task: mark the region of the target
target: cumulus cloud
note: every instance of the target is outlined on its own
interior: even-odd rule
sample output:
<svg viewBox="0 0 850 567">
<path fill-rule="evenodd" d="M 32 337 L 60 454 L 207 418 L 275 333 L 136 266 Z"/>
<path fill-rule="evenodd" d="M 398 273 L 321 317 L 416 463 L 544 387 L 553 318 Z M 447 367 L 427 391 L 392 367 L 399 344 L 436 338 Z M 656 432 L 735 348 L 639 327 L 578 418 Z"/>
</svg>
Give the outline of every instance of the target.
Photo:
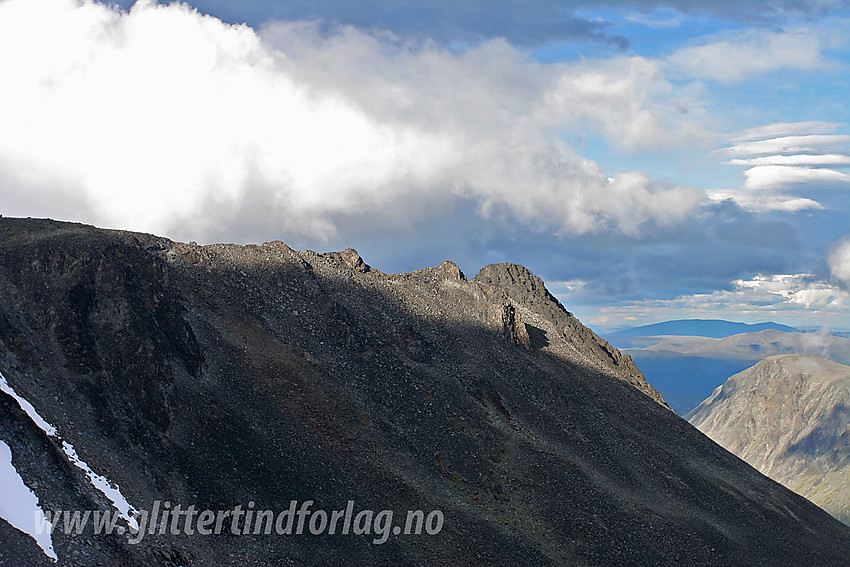
<svg viewBox="0 0 850 567">
<path fill-rule="evenodd" d="M 588 60 L 564 66 L 555 88 L 547 94 L 549 119 L 580 125 L 605 133 L 610 143 L 625 150 L 652 149 L 658 151 L 674 148 L 683 143 L 698 146 L 705 146 L 713 142 L 712 136 L 701 127 L 699 122 L 688 115 L 692 105 L 695 109 L 699 104 L 689 105 L 687 99 L 677 97 L 672 85 L 664 79 L 660 62 L 642 57 L 621 58 L 602 60 Z"/>
<path fill-rule="evenodd" d="M 784 303 L 811 308 L 843 307 L 847 305 L 847 296 L 839 290 L 825 282 L 817 280 L 813 274 L 779 274 L 767 276 L 758 276 L 751 280 L 737 280 L 733 283 L 736 287 L 735 292 L 725 292 L 730 297 L 751 305 L 776 303 L 777 299 Z"/>
<path fill-rule="evenodd" d="M 86 0 L 7 0 L 0 4 L 0 124 L 0 160 L 6 182 L 0 190 L 8 214 L 55 216 L 200 240 L 241 238 L 260 227 L 266 237 L 328 238 L 346 230 L 363 230 L 376 225 L 407 227 L 462 203 L 475 205 L 480 215 L 511 217 L 539 228 L 567 234 L 609 230 L 633 233 L 644 226 L 679 222 L 693 211 L 704 195 L 696 189 L 659 185 L 641 173 L 612 174 L 576 154 L 561 138 L 562 131 L 590 123 L 628 150 L 645 142 L 658 148 L 704 139 L 705 133 L 677 113 L 671 89 L 652 62 L 639 58 L 617 58 L 595 69 L 582 64 L 540 65 L 499 39 L 457 55 L 430 41 L 402 40 L 390 34 L 311 23 L 280 23 L 263 28 L 262 36 L 247 26 L 232 26 L 181 5 L 160 6 L 151 1 L 138 2 L 128 13 Z"/>
<path fill-rule="evenodd" d="M 723 83 L 732 83 L 744 81 L 766 73 L 783 70 L 812 70 L 825 68 L 830 64 L 822 54 L 829 41 L 824 40 L 825 31 L 805 28 L 797 28 L 787 31 L 779 30 L 751 29 L 726 33 L 711 39 L 708 43 L 681 48 L 668 58 L 668 63 L 675 69 L 692 77 L 717 81 Z"/>
</svg>

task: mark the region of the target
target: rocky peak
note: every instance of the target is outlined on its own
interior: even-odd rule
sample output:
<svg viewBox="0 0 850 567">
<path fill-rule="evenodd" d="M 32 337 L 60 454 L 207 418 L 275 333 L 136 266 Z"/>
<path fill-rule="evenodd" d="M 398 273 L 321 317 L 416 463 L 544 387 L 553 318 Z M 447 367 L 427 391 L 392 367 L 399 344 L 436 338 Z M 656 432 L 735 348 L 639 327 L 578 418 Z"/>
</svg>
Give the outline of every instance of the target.
<svg viewBox="0 0 850 567">
<path fill-rule="evenodd" d="M 502 288 L 513 298 L 531 308 L 538 308 L 542 307 L 548 310 L 555 308 L 567 314 L 570 314 L 547 289 L 542 279 L 534 274 L 527 268 L 521 265 L 510 263 L 498 263 L 488 265 L 481 269 L 475 279 L 479 283 L 498 286 Z"/>
<path fill-rule="evenodd" d="M 444 260 L 439 268 L 444 274 L 447 280 L 453 280 L 466 282 L 467 280 L 465 275 L 455 263 L 449 260 Z"/>
<path fill-rule="evenodd" d="M 371 268 L 362 258 L 356 250 L 352 248 L 348 248 L 340 252 L 330 252 L 320 255 L 325 258 L 338 261 L 354 271 L 361 273 L 369 272 Z"/>
<path fill-rule="evenodd" d="M 545 335 L 545 327 L 553 327 L 555 332 L 566 340 L 569 346 L 579 356 L 591 361 L 603 361 L 605 365 L 613 370 L 614 375 L 632 385 L 666 407 L 661 395 L 651 386 L 629 356 L 622 354 L 578 320 L 549 292 L 541 278 L 522 265 L 510 263 L 489 264 L 480 270 L 474 281 L 492 290 L 499 290 L 527 311 L 525 315 L 506 309 L 499 314 L 500 320 L 505 322 L 503 333 L 517 344 L 526 348 L 534 342 L 531 337 Z"/>
</svg>

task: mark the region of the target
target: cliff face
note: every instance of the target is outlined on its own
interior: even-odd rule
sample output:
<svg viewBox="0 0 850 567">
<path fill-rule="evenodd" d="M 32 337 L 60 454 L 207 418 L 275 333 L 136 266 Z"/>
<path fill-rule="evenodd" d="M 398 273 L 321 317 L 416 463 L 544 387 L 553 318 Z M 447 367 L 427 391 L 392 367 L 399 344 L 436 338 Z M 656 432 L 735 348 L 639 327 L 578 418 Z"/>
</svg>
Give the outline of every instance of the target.
<svg viewBox="0 0 850 567">
<path fill-rule="evenodd" d="M 850 367 L 818 357 L 795 355 L 783 355 L 768 358 L 732 377 L 689 415 L 690 422 L 714 440 L 768 476 L 808 498 L 844 522 L 850 523 Z"/>
<path fill-rule="evenodd" d="M 94 470 L 115 482 L 131 505 L 148 511 L 157 499 L 219 511 L 254 502 L 257 510 L 286 510 L 292 501 L 314 500 L 314 508 L 337 511 L 353 500 L 359 510 L 442 510 L 446 521 L 438 535 L 391 535 L 384 544 L 355 535 L 151 535 L 135 546 L 118 536 L 53 534 L 59 564 L 240 565 L 843 565 L 850 551 L 850 530 L 807 501 L 760 475 L 673 414 L 630 361 L 576 320 L 546 291 L 542 281 L 519 265 L 490 265 L 470 282 L 452 262 L 407 274 L 385 274 L 368 266 L 353 249 L 337 253 L 296 252 L 278 241 L 260 246 L 178 244 L 162 238 L 49 221 L 0 219 L 0 369 L 18 396 L 29 401 Z M 0 439 L 11 448 L 15 468 L 46 509 L 93 510 L 111 505 L 67 459 L 57 437 L 47 436 L 8 393 L 0 392 Z M 0 520 L 4 565 L 50 564 L 32 540 Z"/>
</svg>

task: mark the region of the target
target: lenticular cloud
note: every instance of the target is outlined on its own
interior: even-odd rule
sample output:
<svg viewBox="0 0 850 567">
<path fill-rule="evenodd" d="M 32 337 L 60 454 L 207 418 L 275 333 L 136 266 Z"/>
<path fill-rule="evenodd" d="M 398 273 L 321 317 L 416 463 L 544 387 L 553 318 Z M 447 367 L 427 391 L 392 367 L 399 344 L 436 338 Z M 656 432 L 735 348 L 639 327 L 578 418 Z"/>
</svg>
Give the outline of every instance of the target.
<svg viewBox="0 0 850 567">
<path fill-rule="evenodd" d="M 504 41 L 492 41 L 458 55 L 429 42 L 405 43 L 393 37 L 344 27 L 323 34 L 311 23 L 280 23 L 259 33 L 246 26 L 232 26 L 180 4 L 165 6 L 141 0 L 128 12 L 87 0 L 7 0 L 0 3 L 0 125 L 0 188 L 5 214 L 64 218 L 201 240 L 233 238 L 234 216 L 250 217 L 250 224 L 268 226 L 274 234 L 326 238 L 355 223 L 403 225 L 420 221 L 458 203 L 472 203 L 482 215 L 497 214 L 558 232 L 579 233 L 600 230 L 633 232 L 648 223 L 680 222 L 697 206 L 702 193 L 681 187 L 658 188 L 648 177 L 631 173 L 609 177 L 597 164 L 577 156 L 560 137 L 560 131 L 578 123 L 594 124 L 610 139 L 627 140 L 664 131 L 684 140 L 699 138 L 698 129 L 666 119 L 668 86 L 641 58 L 620 59 L 610 73 L 586 78 L 568 65 L 542 65 L 528 60 Z M 623 113 L 623 99 L 646 101 Z M 608 97 L 593 96 L 593 88 L 603 88 Z M 623 91 L 604 87 L 606 79 Z"/>
</svg>

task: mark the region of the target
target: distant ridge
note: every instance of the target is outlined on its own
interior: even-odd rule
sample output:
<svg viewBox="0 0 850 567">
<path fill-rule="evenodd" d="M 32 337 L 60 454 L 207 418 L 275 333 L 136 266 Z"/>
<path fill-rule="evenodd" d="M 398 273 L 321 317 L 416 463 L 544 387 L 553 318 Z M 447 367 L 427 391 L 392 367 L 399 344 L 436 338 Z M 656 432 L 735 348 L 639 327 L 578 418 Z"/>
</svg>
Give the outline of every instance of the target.
<svg viewBox="0 0 850 567">
<path fill-rule="evenodd" d="M 686 319 L 669 321 L 626 329 L 611 333 L 610 336 L 653 336 L 662 335 L 695 336 L 718 338 L 723 338 L 747 332 L 755 332 L 772 329 L 787 332 L 799 332 L 799 330 L 792 327 L 772 322 L 749 324 L 720 320 L 698 319 Z"/>
</svg>

